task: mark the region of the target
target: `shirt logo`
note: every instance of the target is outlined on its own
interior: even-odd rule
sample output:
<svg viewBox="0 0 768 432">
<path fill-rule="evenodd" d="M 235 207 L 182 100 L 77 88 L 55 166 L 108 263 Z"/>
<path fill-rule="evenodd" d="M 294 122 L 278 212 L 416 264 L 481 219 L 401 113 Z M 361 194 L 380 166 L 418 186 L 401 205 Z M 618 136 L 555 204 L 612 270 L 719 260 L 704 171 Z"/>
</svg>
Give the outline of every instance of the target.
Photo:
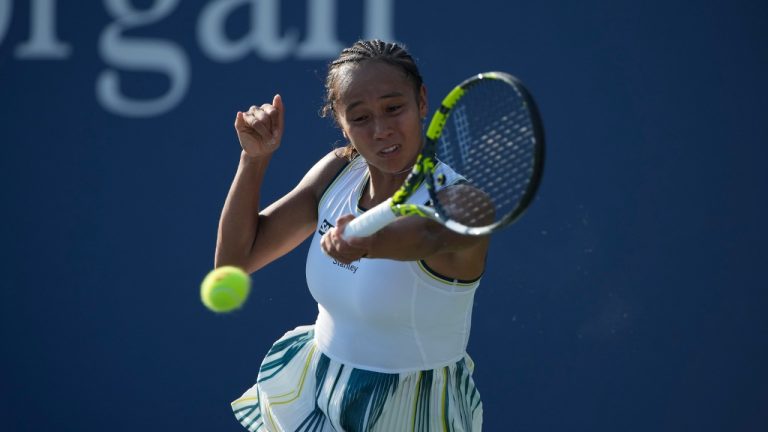
<svg viewBox="0 0 768 432">
<path fill-rule="evenodd" d="M 321 236 L 325 234 L 329 229 L 335 227 L 326 219 L 324 219 L 318 231 L 318 232 Z"/>
<path fill-rule="evenodd" d="M 355 274 L 359 267 L 353 264 L 346 264 L 339 262 L 334 259 L 333 264 L 349 271 L 350 271 L 354 274 Z"/>
</svg>

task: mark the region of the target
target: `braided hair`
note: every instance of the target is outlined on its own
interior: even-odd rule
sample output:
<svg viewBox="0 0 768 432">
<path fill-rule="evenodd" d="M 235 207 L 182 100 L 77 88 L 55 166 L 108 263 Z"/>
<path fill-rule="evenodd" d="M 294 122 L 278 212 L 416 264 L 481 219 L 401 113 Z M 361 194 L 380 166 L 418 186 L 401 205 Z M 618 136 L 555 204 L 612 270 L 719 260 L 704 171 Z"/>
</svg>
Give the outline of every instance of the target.
<svg viewBox="0 0 768 432">
<path fill-rule="evenodd" d="M 326 93 L 325 102 L 320 111 L 322 117 L 332 116 L 337 121 L 334 105 L 339 96 L 338 91 L 338 85 L 344 74 L 344 66 L 351 66 L 360 64 L 366 61 L 374 60 L 383 62 L 401 69 L 413 84 L 416 96 L 418 95 L 423 83 L 423 81 L 415 61 L 402 44 L 375 39 L 371 40 L 360 40 L 350 47 L 343 49 L 339 57 L 329 64 L 325 84 Z M 355 155 L 356 151 L 350 142 L 342 150 L 342 156 L 350 159 Z"/>
</svg>

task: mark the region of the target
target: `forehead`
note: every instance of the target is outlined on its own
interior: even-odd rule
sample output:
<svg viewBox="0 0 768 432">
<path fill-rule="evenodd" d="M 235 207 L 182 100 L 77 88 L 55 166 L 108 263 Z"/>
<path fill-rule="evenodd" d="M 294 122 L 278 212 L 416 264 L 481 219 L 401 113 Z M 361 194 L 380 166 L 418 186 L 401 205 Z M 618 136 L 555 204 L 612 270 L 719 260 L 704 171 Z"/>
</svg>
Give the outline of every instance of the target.
<svg viewBox="0 0 768 432">
<path fill-rule="evenodd" d="M 343 72 L 338 82 L 338 102 L 342 105 L 348 105 L 396 93 L 407 94 L 413 93 L 413 85 L 404 71 L 396 66 L 379 61 L 368 61 L 355 65 L 347 66 Z"/>
</svg>

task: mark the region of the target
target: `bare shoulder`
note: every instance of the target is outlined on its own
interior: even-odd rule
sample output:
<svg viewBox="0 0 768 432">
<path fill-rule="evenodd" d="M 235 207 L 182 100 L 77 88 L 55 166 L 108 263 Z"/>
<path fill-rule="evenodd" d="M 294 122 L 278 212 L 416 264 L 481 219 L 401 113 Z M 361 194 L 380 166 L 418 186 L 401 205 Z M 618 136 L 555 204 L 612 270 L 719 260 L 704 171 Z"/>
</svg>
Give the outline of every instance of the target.
<svg viewBox="0 0 768 432">
<path fill-rule="evenodd" d="M 259 213 L 258 235 L 252 248 L 251 259 L 249 268 L 256 269 L 260 268 L 292 250 L 311 235 L 317 222 L 317 208 L 321 194 L 334 177 L 347 163 L 345 159 L 337 156 L 335 152 L 330 152 L 318 161 L 305 175 L 297 186 Z"/>
<path fill-rule="evenodd" d="M 341 155 L 339 149 L 334 149 L 328 153 L 315 164 L 307 173 L 300 183 L 304 186 L 309 189 L 318 201 L 328 186 L 342 169 L 349 163 L 349 160 Z"/>
<path fill-rule="evenodd" d="M 311 214 L 318 204 L 321 197 L 326 188 L 338 173 L 348 162 L 335 151 L 331 151 L 323 157 L 310 168 L 298 184 L 289 192 L 263 210 L 260 214 L 263 216 L 270 216 L 284 209 L 289 213 L 297 212 L 303 214 Z M 281 217 L 295 217 L 294 213 L 289 215 L 281 215 Z"/>
</svg>

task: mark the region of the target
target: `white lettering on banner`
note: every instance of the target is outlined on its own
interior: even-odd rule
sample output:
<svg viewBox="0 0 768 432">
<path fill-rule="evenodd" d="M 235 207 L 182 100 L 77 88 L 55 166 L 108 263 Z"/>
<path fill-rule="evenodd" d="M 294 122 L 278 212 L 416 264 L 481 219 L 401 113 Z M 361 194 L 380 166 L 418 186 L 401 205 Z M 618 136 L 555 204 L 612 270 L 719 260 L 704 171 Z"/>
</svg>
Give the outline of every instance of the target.
<svg viewBox="0 0 768 432">
<path fill-rule="evenodd" d="M 207 56 L 215 61 L 224 62 L 232 62 L 243 58 L 252 50 L 257 52 L 262 58 L 272 61 L 282 60 L 294 52 L 299 59 L 321 59 L 333 57 L 343 48 L 336 34 L 337 0 L 307 0 L 307 36 L 302 44 L 298 45 L 299 34 L 296 28 L 285 29 L 285 36 L 280 37 L 280 0 L 216 0 L 208 4 L 203 10 L 198 21 L 197 32 L 199 44 Z M 392 39 L 393 9 L 393 0 L 366 0 L 365 17 L 365 34 L 367 38 Z M 228 39 L 225 32 L 226 17 L 246 5 L 250 10 L 250 17 L 254 30 L 235 41 Z"/>
<path fill-rule="evenodd" d="M 30 25 L 30 39 L 17 47 L 15 53 L 17 58 L 26 59 L 63 59 L 68 58 L 72 47 L 56 39 L 56 22 L 55 18 L 56 6 L 56 0 L 32 0 L 31 4 Z M 11 4 L 11 0 L 4 0 L 3 3 Z"/>
<path fill-rule="evenodd" d="M 371 39 L 378 38 L 384 40 L 394 40 L 393 33 L 393 13 L 394 9 L 393 0 L 366 0 L 365 25 L 366 31 L 365 35 L 366 39 Z"/>
<path fill-rule="evenodd" d="M 338 54 L 342 48 L 342 44 L 338 39 L 335 33 L 336 25 L 336 0 L 318 0 L 309 2 L 308 19 L 308 36 L 304 43 L 298 47 L 297 53 L 297 57 L 307 59 L 315 59 L 330 58 Z"/>
<path fill-rule="evenodd" d="M 143 25 L 154 23 L 169 15 L 177 5 L 178 0 L 155 0 L 151 8 L 143 11 L 138 11 L 132 7 L 129 0 L 105 0 L 105 6 L 116 21 L 106 27 L 99 40 L 99 52 L 105 62 L 115 68 L 134 71 L 150 71 L 162 73 L 170 79 L 170 87 L 166 93 L 156 99 L 138 100 L 127 97 L 120 91 L 120 77 L 118 72 L 112 69 L 105 70 L 97 77 L 96 88 L 97 99 L 110 112 L 129 117 L 149 117 L 161 114 L 174 108 L 184 96 L 189 86 L 190 79 L 189 62 L 185 53 L 178 44 L 155 39 L 137 38 L 130 40 L 123 36 L 124 31 Z"/>
<path fill-rule="evenodd" d="M 136 8 L 131 0 L 103 0 L 104 7 L 114 21 L 106 25 L 98 39 L 98 54 L 108 67 L 97 76 L 95 85 L 97 101 L 108 111 L 117 115 L 131 117 L 153 117 L 171 110 L 181 102 L 189 89 L 191 72 L 189 59 L 182 46 L 171 41 L 125 35 L 130 30 L 156 23 L 170 16 L 180 2 L 176 0 L 153 0 L 149 7 Z M 292 56 L 298 59 L 325 59 L 334 57 L 344 47 L 338 36 L 338 0 L 306 0 L 306 31 L 302 41 L 300 28 L 281 29 L 281 9 L 287 2 L 283 0 L 210 0 L 203 5 L 197 22 L 196 37 L 202 51 L 210 60 L 223 63 L 238 61 L 252 53 L 267 61 L 280 61 Z M 71 57 L 72 47 L 57 37 L 56 0 L 30 0 L 30 20 L 29 37 L 15 48 L 15 58 L 22 60 L 65 60 Z M 394 39 L 394 0 L 364 0 L 363 34 L 365 38 Z M 153 98 L 139 99 L 125 94 L 121 88 L 121 81 L 128 78 L 119 72 L 147 72 L 158 73 L 168 78 L 170 86 L 162 95 Z M 234 40 L 229 38 L 225 30 L 228 19 L 233 13 L 249 13 L 250 32 Z M 13 0 L 0 0 L 0 46 L 5 39 L 13 13 Z"/>
<path fill-rule="evenodd" d="M 289 29 L 281 39 L 279 30 L 280 15 L 279 0 L 218 0 L 209 3 L 203 10 L 198 21 L 197 32 L 198 40 L 202 49 L 211 59 L 221 62 L 229 62 L 241 59 L 247 55 L 249 51 L 255 50 L 265 59 L 274 61 L 282 59 L 288 56 L 294 48 L 299 38 L 297 29 Z M 226 18 L 235 11 L 244 9 L 243 6 L 247 6 L 252 23 L 251 33 L 247 34 L 237 41 L 228 40 L 225 33 Z"/>
</svg>

